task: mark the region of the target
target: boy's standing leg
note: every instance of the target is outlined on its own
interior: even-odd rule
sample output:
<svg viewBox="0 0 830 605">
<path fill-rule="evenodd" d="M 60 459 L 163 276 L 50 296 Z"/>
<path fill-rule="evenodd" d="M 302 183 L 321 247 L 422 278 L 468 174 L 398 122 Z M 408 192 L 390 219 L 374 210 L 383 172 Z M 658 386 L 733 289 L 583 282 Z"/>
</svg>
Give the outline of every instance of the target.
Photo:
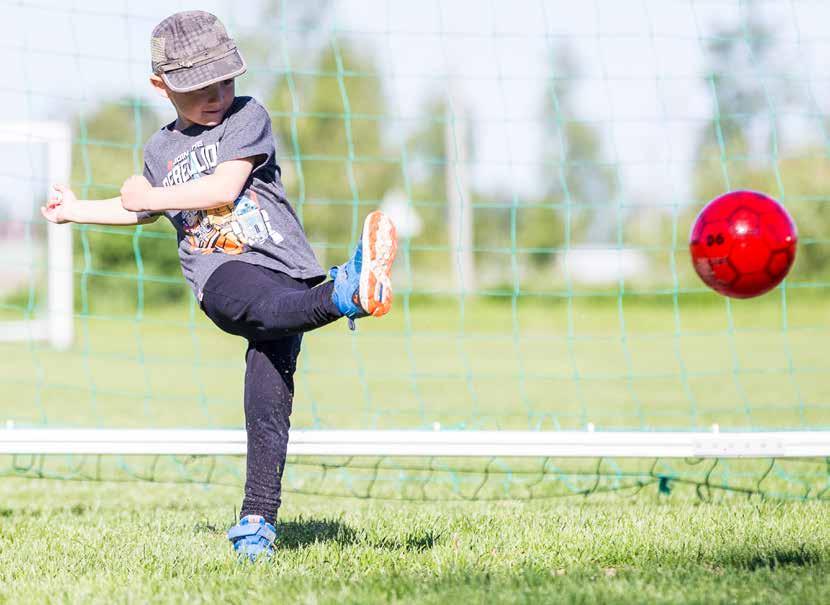
<svg viewBox="0 0 830 605">
<path fill-rule="evenodd" d="M 246 368 L 244 388 L 244 407 L 247 438 L 247 461 L 245 494 L 240 516 L 261 515 L 267 523 L 274 524 L 281 501 L 281 483 L 286 455 L 294 391 L 294 374 L 303 336 L 297 335 L 273 341 L 250 342 L 246 354 Z"/>
<path fill-rule="evenodd" d="M 294 391 L 294 374 L 304 331 L 325 325 L 343 316 L 331 303 L 332 286 L 310 287 L 319 280 L 302 281 L 260 266 L 233 260 L 219 267 L 205 285 L 202 307 L 207 316 L 225 332 L 243 337 L 248 341 L 244 387 L 244 405 L 247 449 L 245 493 L 240 515 L 240 524 L 230 530 L 229 535 L 236 550 L 254 560 L 260 553 L 269 553 L 276 533 L 274 525 L 281 500 L 281 483 L 287 448 Z"/>
</svg>

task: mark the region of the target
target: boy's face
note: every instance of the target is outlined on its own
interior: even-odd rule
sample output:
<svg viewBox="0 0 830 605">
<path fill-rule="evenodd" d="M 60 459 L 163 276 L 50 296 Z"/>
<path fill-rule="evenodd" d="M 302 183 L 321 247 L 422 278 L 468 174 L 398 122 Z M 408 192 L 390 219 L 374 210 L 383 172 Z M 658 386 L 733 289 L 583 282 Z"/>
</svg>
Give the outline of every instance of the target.
<svg viewBox="0 0 830 605">
<path fill-rule="evenodd" d="M 214 126 L 219 124 L 232 104 L 235 96 L 235 87 L 233 79 L 225 80 L 191 92 L 179 93 L 170 90 L 159 76 L 151 75 L 150 81 L 157 91 L 172 102 L 177 111 L 183 128 L 196 124 L 204 126 Z"/>
</svg>

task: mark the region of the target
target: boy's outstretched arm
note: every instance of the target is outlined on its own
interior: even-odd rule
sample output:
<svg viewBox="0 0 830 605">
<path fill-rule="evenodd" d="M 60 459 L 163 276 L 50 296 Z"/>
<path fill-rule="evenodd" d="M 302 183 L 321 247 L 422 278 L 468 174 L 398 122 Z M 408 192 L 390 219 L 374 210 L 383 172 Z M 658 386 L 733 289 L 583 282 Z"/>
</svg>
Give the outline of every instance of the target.
<svg viewBox="0 0 830 605">
<path fill-rule="evenodd" d="M 125 181 L 121 189 L 121 196 L 105 200 L 78 200 L 70 188 L 64 185 L 54 185 L 57 195 L 49 200 L 46 206 L 41 207 L 42 216 L 51 222 L 60 224 L 67 222 L 112 225 L 133 225 L 154 222 L 159 215 L 139 215 L 141 211 L 160 212 L 167 210 L 179 210 L 211 208 L 232 202 L 236 199 L 250 176 L 257 157 L 221 162 L 212 174 L 175 186 L 154 188 L 144 176 L 132 176 Z"/>
<path fill-rule="evenodd" d="M 145 177 L 138 175 L 127 178 L 121 189 L 121 202 L 124 210 L 134 212 L 162 212 L 168 210 L 192 210 L 212 208 L 234 202 L 238 197 L 249 178 L 255 164 L 256 157 L 221 162 L 217 165 L 213 173 L 176 185 L 165 187 L 153 187 Z"/>
<path fill-rule="evenodd" d="M 78 200 L 73 192 L 67 185 L 53 185 L 54 192 L 48 201 L 46 206 L 41 206 L 41 212 L 45 219 L 58 224 L 69 222 L 91 224 L 116 225 L 130 225 L 143 224 L 155 221 L 158 216 L 140 217 L 136 213 L 124 209 L 120 197 L 103 200 Z"/>
</svg>

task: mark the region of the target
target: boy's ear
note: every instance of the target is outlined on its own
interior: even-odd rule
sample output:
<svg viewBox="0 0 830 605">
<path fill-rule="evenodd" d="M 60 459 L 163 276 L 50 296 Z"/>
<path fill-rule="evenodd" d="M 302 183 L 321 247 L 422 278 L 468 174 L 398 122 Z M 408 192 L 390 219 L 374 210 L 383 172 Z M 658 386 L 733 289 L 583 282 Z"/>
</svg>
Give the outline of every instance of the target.
<svg viewBox="0 0 830 605">
<path fill-rule="evenodd" d="M 170 99 L 166 85 L 158 75 L 152 74 L 149 79 L 151 84 L 162 97 Z"/>
</svg>

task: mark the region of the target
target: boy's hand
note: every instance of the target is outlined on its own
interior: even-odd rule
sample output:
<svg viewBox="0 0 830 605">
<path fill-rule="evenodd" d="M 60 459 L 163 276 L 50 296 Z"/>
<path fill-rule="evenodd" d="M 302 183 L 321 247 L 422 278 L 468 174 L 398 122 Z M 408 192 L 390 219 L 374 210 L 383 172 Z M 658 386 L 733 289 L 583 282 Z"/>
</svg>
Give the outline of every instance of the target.
<svg viewBox="0 0 830 605">
<path fill-rule="evenodd" d="M 125 180 L 120 190 L 122 207 L 126 210 L 136 212 L 153 209 L 147 207 L 147 192 L 154 188 L 147 179 L 141 175 L 133 175 Z"/>
<path fill-rule="evenodd" d="M 73 221 L 72 212 L 74 208 L 78 203 L 76 196 L 66 185 L 53 185 L 46 206 L 40 208 L 42 214 L 48 221 L 59 224 Z"/>
</svg>

